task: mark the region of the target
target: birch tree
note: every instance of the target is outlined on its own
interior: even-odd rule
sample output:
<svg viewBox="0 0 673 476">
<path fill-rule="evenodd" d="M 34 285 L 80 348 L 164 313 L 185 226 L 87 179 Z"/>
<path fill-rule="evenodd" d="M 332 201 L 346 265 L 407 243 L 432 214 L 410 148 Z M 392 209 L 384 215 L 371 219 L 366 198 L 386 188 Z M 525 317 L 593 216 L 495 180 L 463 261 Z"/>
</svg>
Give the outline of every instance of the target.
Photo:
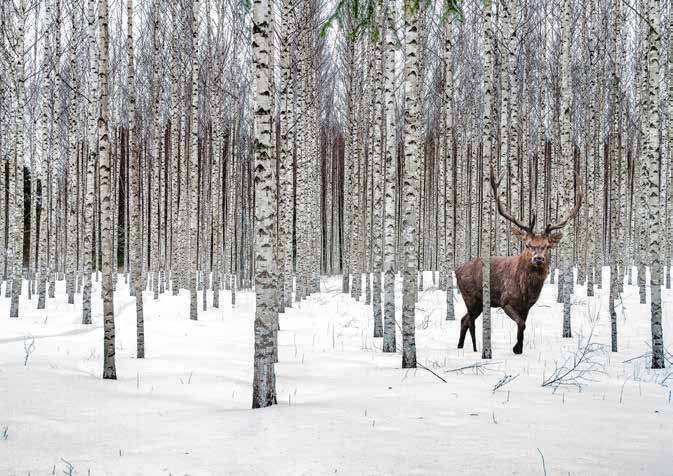
<svg viewBox="0 0 673 476">
<path fill-rule="evenodd" d="M 127 0 L 127 52 L 129 96 L 129 116 L 128 137 L 130 161 L 129 171 L 132 183 L 131 197 L 129 208 L 131 212 L 131 237 L 134 260 L 132 264 L 133 274 L 131 285 L 134 290 L 136 311 L 136 352 L 137 358 L 144 358 L 145 353 L 144 336 L 143 282 L 142 275 L 142 226 L 140 216 L 141 205 L 140 200 L 141 183 L 140 185 L 141 166 L 138 152 L 136 134 L 136 106 L 133 19 L 133 0 Z"/>
<path fill-rule="evenodd" d="M 92 324 L 91 311 L 91 280 L 93 268 L 92 263 L 93 244 L 92 240 L 94 213 L 94 169 L 97 157 L 97 136 L 98 128 L 96 123 L 97 115 L 96 99 L 98 95 L 98 55 L 95 31 L 95 0 L 87 0 L 89 50 L 88 51 L 90 64 L 88 93 L 90 98 L 87 113 L 88 149 L 89 153 L 86 159 L 86 191 L 84 221 L 84 274 L 83 305 L 82 324 Z"/>
<path fill-rule="evenodd" d="M 104 329 L 104 346 L 103 379 L 116 379 L 115 352 L 115 328 L 113 294 L 113 274 L 115 270 L 113 251 L 111 195 L 110 150 L 108 123 L 109 114 L 108 107 L 109 48 L 108 23 L 108 0 L 99 0 L 99 47 L 100 69 L 99 73 L 100 89 L 100 105 L 98 123 L 99 145 L 98 144 L 102 225 L 101 235 L 102 257 L 102 286 Z"/>
<path fill-rule="evenodd" d="M 270 0 L 255 0 L 253 6 L 253 57 L 255 80 L 254 84 L 255 98 L 255 272 L 255 288 L 256 298 L 254 332 L 254 347 L 253 408 L 267 407 L 276 403 L 275 373 L 274 366 L 274 301 L 276 291 L 272 277 L 275 272 L 275 258 L 273 254 L 272 231 L 276 219 L 273 201 L 275 159 L 270 155 L 271 147 L 271 129 L 270 125 L 271 101 L 269 86 L 269 66 L 271 51 L 271 45 L 269 23 L 272 12 L 272 4 Z"/>
<path fill-rule="evenodd" d="M 648 218 L 651 229 L 649 236 L 649 255 L 651 299 L 652 362 L 652 368 L 657 369 L 665 367 L 665 361 L 662 324 L 661 278 L 661 243 L 660 239 L 661 229 L 660 176 L 661 178 L 660 143 L 659 133 L 660 127 L 659 98 L 660 70 L 660 0 L 650 0 L 649 7 L 647 38 L 648 49 L 647 60 L 648 67 L 647 86 L 647 144 L 645 170 L 647 189 Z"/>
<path fill-rule="evenodd" d="M 15 175 L 14 190 L 10 181 L 10 199 L 14 204 L 14 217 L 13 255 L 9 255 L 13 260 L 14 268 L 12 286 L 10 310 L 9 317 L 14 318 L 19 318 L 19 299 L 21 294 L 23 275 L 24 211 L 24 140 L 25 78 L 24 52 L 25 46 L 25 22 L 26 18 L 25 1 L 19 0 L 19 21 L 17 27 L 16 65 L 17 85 L 16 97 L 17 101 L 15 143 L 14 150 L 15 158 L 10 165 L 10 177 Z"/>
<path fill-rule="evenodd" d="M 396 3 L 392 0 L 387 0 L 386 17 L 387 22 L 385 30 L 384 69 L 385 73 L 384 92 L 385 106 L 384 110 L 385 132 L 385 175 L 384 260 L 384 307 L 383 352 L 396 352 L 396 334 L 395 283 L 396 269 L 395 265 L 396 235 L 397 147 L 397 143 L 395 133 L 396 125 L 395 121 L 396 117 L 394 105 L 395 101 L 395 53 L 396 31 Z"/>
<path fill-rule="evenodd" d="M 199 10 L 200 4 L 199 0 L 193 0 L 191 28 L 192 32 L 192 63 L 190 132 L 191 136 L 189 158 L 189 174 L 190 178 L 189 185 L 190 200 L 189 221 L 190 284 L 190 320 L 198 320 L 197 284 L 198 266 L 197 244 L 198 236 L 198 172 L 199 168 L 198 157 L 198 126 L 199 62 L 198 54 L 199 50 L 198 36 L 199 28 Z"/>
<path fill-rule="evenodd" d="M 404 262 L 403 275 L 402 344 L 402 368 L 416 368 L 415 312 L 418 272 L 418 260 L 416 252 L 418 248 L 417 237 L 418 215 L 417 208 L 419 189 L 419 175 L 420 153 L 418 143 L 418 132 L 417 128 L 420 103 L 418 65 L 418 12 L 413 3 L 408 0 L 405 4 L 405 14 L 404 19 L 406 47 L 404 73 L 406 82 L 405 99 L 404 148 L 403 210 Z"/>
<path fill-rule="evenodd" d="M 492 356 L 491 342 L 490 271 L 491 235 L 490 225 L 491 221 L 491 201 L 485 198 L 490 186 L 489 175 L 489 165 L 492 160 L 492 123 L 491 114 L 493 87 L 493 39 L 492 6 L 490 0 L 486 0 L 484 4 L 483 27 L 485 57 L 483 87 L 484 92 L 483 107 L 482 192 L 483 199 L 482 204 L 482 228 L 480 253 L 482 262 L 483 309 L 482 358 L 489 360 Z"/>
<path fill-rule="evenodd" d="M 561 127 L 560 150 L 562 167 L 560 172 L 564 178 L 564 184 L 561 190 L 561 204 L 567 208 L 571 201 L 570 189 L 572 189 L 573 151 L 571 143 L 571 99 L 570 94 L 571 40 L 571 7 L 570 0 L 563 0 L 561 7 L 561 96 L 560 100 L 561 116 Z M 570 265 L 571 258 L 568 239 L 560 242 L 559 257 L 561 261 L 559 268 L 562 282 L 562 292 L 560 296 L 564 305 L 563 312 L 563 337 L 572 337 L 571 320 L 571 293 L 573 282 L 573 271 Z"/>
</svg>

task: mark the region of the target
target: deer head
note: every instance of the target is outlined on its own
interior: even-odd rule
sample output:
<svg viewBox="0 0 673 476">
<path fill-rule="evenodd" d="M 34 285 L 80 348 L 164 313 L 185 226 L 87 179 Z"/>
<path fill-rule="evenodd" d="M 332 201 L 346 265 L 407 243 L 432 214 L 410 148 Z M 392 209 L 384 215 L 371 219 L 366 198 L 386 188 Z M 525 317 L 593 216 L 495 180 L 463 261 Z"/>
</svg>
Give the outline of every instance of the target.
<svg viewBox="0 0 673 476">
<path fill-rule="evenodd" d="M 498 191 L 498 187 L 506 172 L 504 170 L 496 180 L 491 162 L 490 166 L 490 181 L 498 213 L 517 227 L 512 230 L 513 235 L 519 239 L 524 245 L 524 249 L 521 255 L 521 259 L 534 269 L 548 269 L 549 263 L 548 252 L 557 246 L 563 236 L 563 232 L 557 231 L 564 227 L 570 220 L 576 216 L 582 203 L 583 198 L 582 181 L 578 175 L 578 185 L 575 205 L 568 215 L 561 221 L 557 223 L 548 223 L 542 232 L 536 234 L 535 229 L 536 217 L 533 213 L 530 223 L 526 224 L 515 218 L 511 212 L 502 205 Z"/>
</svg>

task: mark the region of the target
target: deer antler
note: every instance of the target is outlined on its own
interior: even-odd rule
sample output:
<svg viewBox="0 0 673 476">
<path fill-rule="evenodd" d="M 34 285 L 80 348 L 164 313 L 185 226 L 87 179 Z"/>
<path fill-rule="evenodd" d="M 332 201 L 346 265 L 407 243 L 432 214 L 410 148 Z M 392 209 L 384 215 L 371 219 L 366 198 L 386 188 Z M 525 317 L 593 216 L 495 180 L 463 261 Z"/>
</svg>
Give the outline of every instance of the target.
<svg viewBox="0 0 673 476">
<path fill-rule="evenodd" d="M 575 205 L 568 215 L 561 222 L 554 224 L 548 223 L 545 229 L 545 233 L 548 234 L 552 231 L 560 229 L 564 227 L 568 222 L 570 220 L 576 216 L 581 206 L 583 199 L 584 194 L 582 187 L 582 180 L 578 173 L 577 178 L 578 187 Z"/>
<path fill-rule="evenodd" d="M 505 175 L 506 171 L 503 170 L 497 180 L 495 178 L 492 161 L 489 165 L 490 173 L 490 181 L 492 189 L 498 212 L 506 219 L 511 222 L 519 228 L 529 233 L 532 233 L 535 225 L 536 217 L 535 213 L 531 218 L 530 224 L 526 225 L 514 217 L 512 213 L 503 206 L 500 200 L 498 189 L 500 183 Z"/>
</svg>

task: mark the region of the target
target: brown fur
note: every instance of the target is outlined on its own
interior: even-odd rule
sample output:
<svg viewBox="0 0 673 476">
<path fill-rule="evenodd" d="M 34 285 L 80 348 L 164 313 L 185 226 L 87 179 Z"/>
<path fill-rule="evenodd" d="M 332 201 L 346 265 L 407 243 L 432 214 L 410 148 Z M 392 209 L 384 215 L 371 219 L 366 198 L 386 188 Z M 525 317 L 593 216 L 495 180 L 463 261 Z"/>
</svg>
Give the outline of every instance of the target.
<svg viewBox="0 0 673 476">
<path fill-rule="evenodd" d="M 536 234 L 514 229 L 512 233 L 524 243 L 524 251 L 518 256 L 499 256 L 491 257 L 490 266 L 490 279 L 491 307 L 501 308 L 518 325 L 517 342 L 513 349 L 515 354 L 522 354 L 525 325 L 529 310 L 537 302 L 545 280 L 549 273 L 549 262 L 548 251 L 556 246 L 562 237 L 562 233 Z M 482 286 L 482 259 L 478 258 L 461 265 L 456 271 L 457 283 L 467 308 L 467 313 L 462 319 L 458 348 L 463 348 L 466 331 L 470 331 L 474 351 L 476 352 L 475 321 L 483 309 Z M 538 263 L 541 258 L 544 263 Z"/>
</svg>

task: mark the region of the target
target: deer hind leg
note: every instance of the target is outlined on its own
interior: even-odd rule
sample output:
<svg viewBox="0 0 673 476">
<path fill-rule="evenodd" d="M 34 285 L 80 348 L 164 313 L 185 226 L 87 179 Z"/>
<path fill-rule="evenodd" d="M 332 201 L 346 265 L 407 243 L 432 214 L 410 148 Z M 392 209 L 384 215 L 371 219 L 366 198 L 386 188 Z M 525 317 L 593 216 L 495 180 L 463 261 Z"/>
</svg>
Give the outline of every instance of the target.
<svg viewBox="0 0 673 476">
<path fill-rule="evenodd" d="M 477 352 L 476 342 L 475 327 L 475 322 L 476 318 L 479 314 L 475 316 L 468 312 L 461 320 L 461 329 L 459 341 L 458 346 L 459 349 L 463 348 L 464 344 L 465 337 L 468 330 L 469 330 L 473 346 L 473 351 Z"/>
</svg>

